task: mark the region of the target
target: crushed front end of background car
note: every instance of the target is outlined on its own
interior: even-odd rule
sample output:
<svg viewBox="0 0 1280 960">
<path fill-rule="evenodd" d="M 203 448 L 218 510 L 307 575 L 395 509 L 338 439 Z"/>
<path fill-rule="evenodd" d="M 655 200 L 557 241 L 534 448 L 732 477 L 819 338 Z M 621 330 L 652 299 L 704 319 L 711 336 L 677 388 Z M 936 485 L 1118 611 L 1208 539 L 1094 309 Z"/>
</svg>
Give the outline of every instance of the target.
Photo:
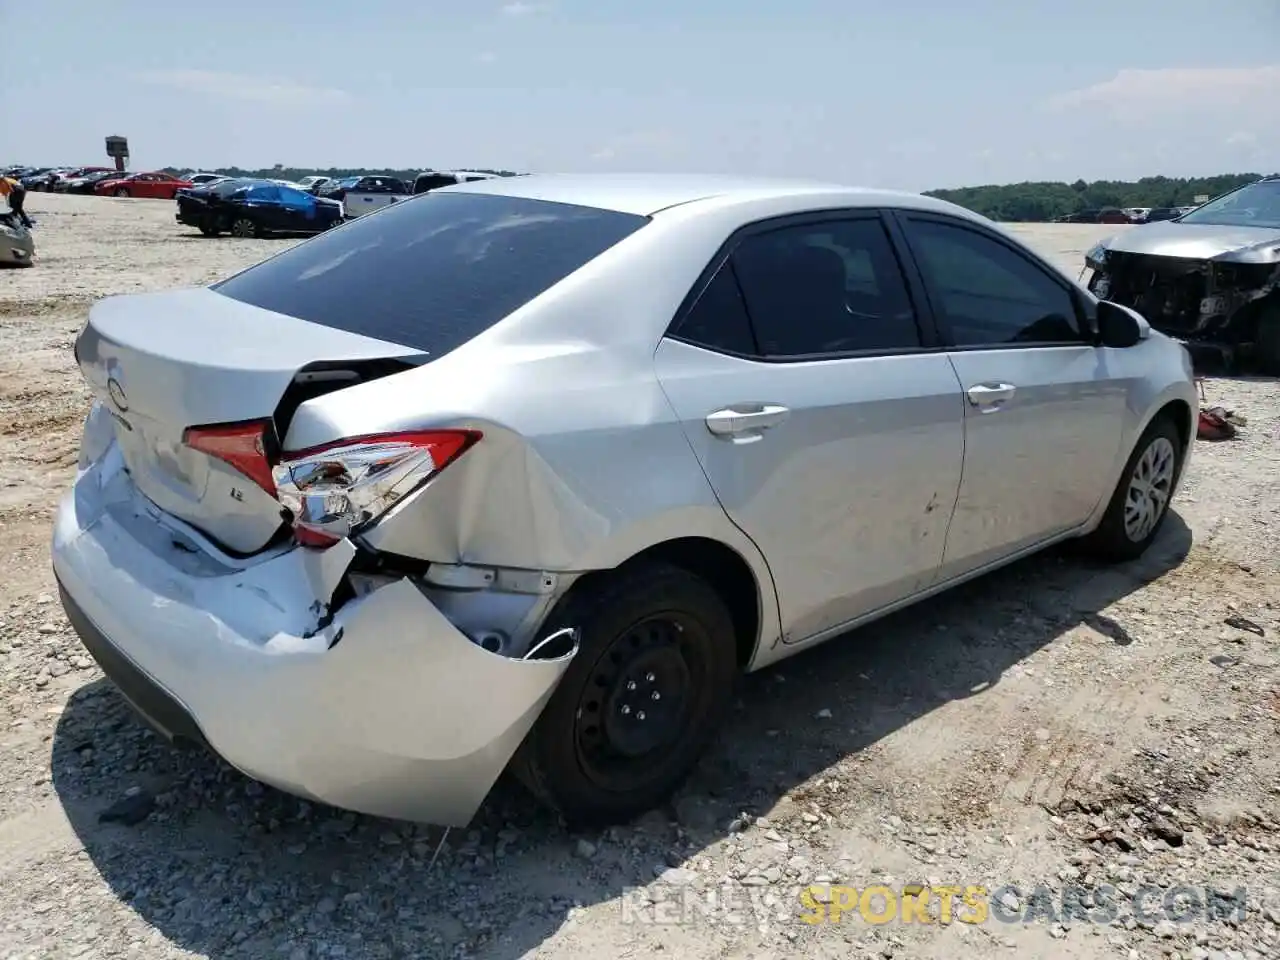
<svg viewBox="0 0 1280 960">
<path fill-rule="evenodd" d="M 1266 251 L 1250 246 L 1205 259 L 1112 249 L 1107 241 L 1097 244 L 1086 255 L 1086 266 L 1093 271 L 1088 287 L 1095 296 L 1137 309 L 1155 329 L 1188 342 L 1221 346 L 1232 350 L 1252 343 L 1260 315 L 1269 308 L 1280 309 L 1280 239 Z"/>
</svg>

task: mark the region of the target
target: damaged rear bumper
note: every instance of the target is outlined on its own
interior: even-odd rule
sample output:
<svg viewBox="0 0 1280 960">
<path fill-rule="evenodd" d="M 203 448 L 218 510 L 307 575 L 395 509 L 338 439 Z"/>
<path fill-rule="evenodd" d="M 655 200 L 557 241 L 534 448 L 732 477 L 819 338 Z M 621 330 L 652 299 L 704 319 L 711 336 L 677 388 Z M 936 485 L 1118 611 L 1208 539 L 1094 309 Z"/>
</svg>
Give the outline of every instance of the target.
<svg viewBox="0 0 1280 960">
<path fill-rule="evenodd" d="M 365 813 L 451 826 L 468 823 L 545 705 L 577 650 L 570 642 L 544 659 L 513 659 L 487 651 L 468 639 L 407 579 L 397 580 L 322 616 L 355 551 L 347 541 L 325 551 L 287 549 L 242 563 L 208 549 L 197 534 L 166 517 L 136 492 L 113 449 L 81 475 L 59 507 L 53 542 L 53 564 L 69 619 L 87 647 L 139 712 L 169 737 L 200 741 L 248 775 L 298 796 Z"/>
</svg>

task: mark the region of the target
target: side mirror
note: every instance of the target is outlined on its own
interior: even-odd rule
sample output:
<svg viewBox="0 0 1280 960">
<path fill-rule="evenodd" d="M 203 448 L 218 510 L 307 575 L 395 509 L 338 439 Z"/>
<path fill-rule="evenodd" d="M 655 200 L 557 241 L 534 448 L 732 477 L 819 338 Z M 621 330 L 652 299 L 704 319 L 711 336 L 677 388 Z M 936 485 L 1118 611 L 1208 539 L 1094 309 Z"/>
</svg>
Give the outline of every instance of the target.
<svg viewBox="0 0 1280 960">
<path fill-rule="evenodd" d="M 1096 316 L 1096 325 L 1099 345 L 1112 348 L 1129 348 L 1150 336 L 1150 326 L 1142 316 L 1130 308 L 1108 301 L 1098 301 Z"/>
</svg>

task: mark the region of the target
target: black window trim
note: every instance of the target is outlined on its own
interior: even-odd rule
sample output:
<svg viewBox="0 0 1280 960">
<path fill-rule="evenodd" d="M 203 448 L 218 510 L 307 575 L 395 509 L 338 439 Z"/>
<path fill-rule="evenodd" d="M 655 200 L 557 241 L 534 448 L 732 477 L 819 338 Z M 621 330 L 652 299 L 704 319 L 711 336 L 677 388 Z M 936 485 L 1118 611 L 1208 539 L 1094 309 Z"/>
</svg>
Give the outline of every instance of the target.
<svg viewBox="0 0 1280 960">
<path fill-rule="evenodd" d="M 1035 253 L 1015 245 L 998 232 L 970 220 L 937 212 L 901 208 L 891 212 L 890 217 L 914 267 L 919 274 L 934 324 L 948 352 L 972 352 L 979 351 L 1092 347 L 1097 345 L 1096 334 L 1086 299 L 1052 265 Z M 930 286 L 919 266 L 920 257 L 911 244 L 907 226 L 911 221 L 932 222 L 972 232 L 992 241 L 1041 272 L 1067 295 L 1072 305 L 1076 322 L 1082 332 L 1080 340 L 1030 341 L 964 345 L 955 343 L 955 338 L 946 321 L 945 314 L 938 306 L 938 294 Z"/>
<path fill-rule="evenodd" d="M 809 363 L 881 357 L 905 356 L 940 353 L 948 350 L 937 324 L 922 281 L 906 250 L 888 209 L 868 207 L 824 209 L 764 218 L 737 228 L 718 249 L 685 296 L 663 336 L 668 339 L 714 353 L 760 363 L 779 364 Z M 798 226 L 850 220 L 877 220 L 881 225 L 904 282 L 921 342 L 921 346 L 890 349 L 877 348 L 849 351 L 778 356 L 760 353 L 747 354 L 707 345 L 681 335 L 680 329 L 721 269 L 733 270 L 731 259 L 736 249 L 746 238 Z M 753 342 L 760 343 L 748 308 L 748 323 Z M 746 307 L 746 300 L 735 272 L 732 277 Z"/>
</svg>

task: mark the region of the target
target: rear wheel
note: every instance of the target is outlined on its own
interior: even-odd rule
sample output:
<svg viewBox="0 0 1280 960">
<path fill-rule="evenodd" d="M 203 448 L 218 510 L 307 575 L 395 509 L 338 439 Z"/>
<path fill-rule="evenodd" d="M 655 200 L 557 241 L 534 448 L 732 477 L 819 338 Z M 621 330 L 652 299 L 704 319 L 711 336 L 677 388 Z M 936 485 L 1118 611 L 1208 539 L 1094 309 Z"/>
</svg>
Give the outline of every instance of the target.
<svg viewBox="0 0 1280 960">
<path fill-rule="evenodd" d="M 199 229 L 202 234 L 207 237 L 216 237 L 221 232 L 215 217 L 206 217 L 200 224 Z"/>
<path fill-rule="evenodd" d="M 241 238 L 255 238 L 258 234 L 258 229 L 256 223 L 251 219 L 244 217 L 240 217 L 233 221 L 231 225 L 230 231 L 233 236 Z"/>
<path fill-rule="evenodd" d="M 1102 559 L 1117 562 L 1135 559 L 1143 553 L 1158 534 L 1167 516 L 1174 487 L 1180 473 L 1183 456 L 1183 443 L 1172 417 L 1163 414 L 1150 424 L 1134 448 L 1099 526 L 1082 541 L 1089 552 Z"/>
<path fill-rule="evenodd" d="M 681 568 L 649 563 L 607 578 L 602 585 L 570 601 L 549 627 L 577 626 L 581 648 L 513 762 L 513 771 L 540 798 L 576 826 L 603 826 L 627 821 L 665 801 L 689 775 L 726 715 L 737 671 L 734 624 L 724 602 L 708 583 Z"/>
<path fill-rule="evenodd" d="M 1259 317 L 1257 326 L 1256 339 L 1257 362 L 1261 373 L 1271 376 L 1280 376 L 1280 300 L 1267 305 Z"/>
<path fill-rule="evenodd" d="M 115 196 L 122 198 L 127 198 L 131 196 L 130 192 L 127 188 L 118 188 L 115 192 Z"/>
</svg>

